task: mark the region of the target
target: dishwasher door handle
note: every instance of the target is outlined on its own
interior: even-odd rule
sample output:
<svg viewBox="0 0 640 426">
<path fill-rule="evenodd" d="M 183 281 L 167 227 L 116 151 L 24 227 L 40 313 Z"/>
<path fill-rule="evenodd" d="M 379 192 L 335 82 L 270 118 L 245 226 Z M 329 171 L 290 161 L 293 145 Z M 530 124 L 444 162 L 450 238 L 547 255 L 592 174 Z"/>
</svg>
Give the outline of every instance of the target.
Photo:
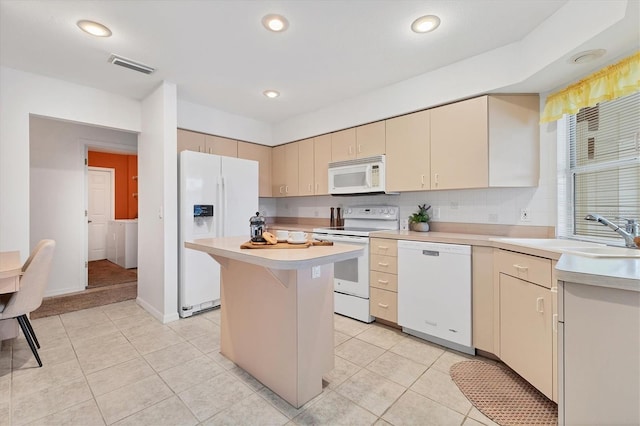
<svg viewBox="0 0 640 426">
<path fill-rule="evenodd" d="M 424 255 L 431 256 L 439 256 L 440 252 L 439 251 L 427 250 L 422 250 L 422 254 Z"/>
</svg>

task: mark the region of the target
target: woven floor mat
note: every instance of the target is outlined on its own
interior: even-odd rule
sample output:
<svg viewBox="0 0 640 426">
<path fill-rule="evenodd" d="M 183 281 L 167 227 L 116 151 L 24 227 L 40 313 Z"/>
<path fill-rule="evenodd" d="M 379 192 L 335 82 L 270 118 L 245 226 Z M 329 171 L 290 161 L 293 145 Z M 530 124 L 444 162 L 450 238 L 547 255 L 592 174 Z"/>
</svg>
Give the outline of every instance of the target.
<svg viewBox="0 0 640 426">
<path fill-rule="evenodd" d="M 557 405 L 541 393 L 517 374 L 506 367 L 481 361 L 475 360 L 471 361 L 463 361 L 450 366 L 450 376 L 462 392 L 479 411 L 492 420 L 502 426 L 513 425 L 557 425 Z"/>
</svg>

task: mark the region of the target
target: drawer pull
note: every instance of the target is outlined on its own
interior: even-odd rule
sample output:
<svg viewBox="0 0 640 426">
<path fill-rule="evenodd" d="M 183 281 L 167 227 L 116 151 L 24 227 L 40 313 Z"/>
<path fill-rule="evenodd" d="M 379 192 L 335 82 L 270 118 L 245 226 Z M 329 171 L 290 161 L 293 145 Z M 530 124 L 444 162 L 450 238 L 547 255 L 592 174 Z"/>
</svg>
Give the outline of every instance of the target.
<svg viewBox="0 0 640 426">
<path fill-rule="evenodd" d="M 377 247 L 381 250 L 387 250 L 388 248 L 388 246 L 379 246 Z"/>
<path fill-rule="evenodd" d="M 378 279 L 378 282 L 383 284 L 387 284 L 390 282 L 387 280 Z"/>
<path fill-rule="evenodd" d="M 386 267 L 390 265 L 388 263 L 378 262 L 378 265 L 381 266 Z"/>
<path fill-rule="evenodd" d="M 518 272 L 526 272 L 528 271 L 528 267 L 527 266 L 523 266 L 518 264 L 515 264 L 512 266 L 518 270 Z"/>
<path fill-rule="evenodd" d="M 536 299 L 536 311 L 539 313 L 544 313 L 544 298 L 542 297 L 540 297 Z"/>
<path fill-rule="evenodd" d="M 390 306 L 387 304 L 378 303 L 378 307 L 379 306 L 386 309 L 387 308 Z"/>
</svg>

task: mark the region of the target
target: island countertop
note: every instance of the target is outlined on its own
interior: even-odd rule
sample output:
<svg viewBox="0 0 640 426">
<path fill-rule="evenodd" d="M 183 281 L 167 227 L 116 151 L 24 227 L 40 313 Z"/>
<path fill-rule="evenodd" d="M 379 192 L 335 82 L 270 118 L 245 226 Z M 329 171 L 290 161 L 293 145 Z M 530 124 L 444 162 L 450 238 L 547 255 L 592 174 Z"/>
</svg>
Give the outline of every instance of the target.
<svg viewBox="0 0 640 426">
<path fill-rule="evenodd" d="M 213 255 L 232 259 L 272 269 L 279 269 L 288 270 L 309 268 L 315 266 L 338 262 L 362 256 L 364 250 L 361 246 L 337 243 L 332 246 L 312 246 L 307 248 L 293 249 L 241 249 L 240 245 L 247 241 L 247 237 L 240 237 L 229 237 L 198 239 L 191 242 L 186 242 L 185 247 Z"/>
</svg>

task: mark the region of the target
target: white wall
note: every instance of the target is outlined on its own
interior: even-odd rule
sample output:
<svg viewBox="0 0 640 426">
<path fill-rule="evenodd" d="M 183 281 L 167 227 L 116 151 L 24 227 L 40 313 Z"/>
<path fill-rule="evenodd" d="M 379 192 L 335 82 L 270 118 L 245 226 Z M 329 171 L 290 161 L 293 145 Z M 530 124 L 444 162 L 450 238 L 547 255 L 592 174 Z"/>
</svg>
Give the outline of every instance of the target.
<svg viewBox="0 0 640 426">
<path fill-rule="evenodd" d="M 33 247 L 42 239 L 50 238 L 56 241 L 56 253 L 49 282 L 44 295 L 49 296 L 84 290 L 86 282 L 86 270 L 84 263 L 87 258 L 86 243 L 86 218 L 83 213 L 86 206 L 85 146 L 89 143 L 93 146 L 109 144 L 135 149 L 137 142 L 137 134 L 62 121 L 31 116 L 29 123 L 30 148 L 29 152 L 30 170 L 29 194 L 30 212 L 29 216 L 30 228 L 29 246 Z"/>
<path fill-rule="evenodd" d="M 178 261 L 177 192 L 177 140 L 176 85 L 164 82 L 152 93 L 142 101 L 142 131 L 139 137 L 138 150 L 139 201 L 138 290 L 137 302 L 158 319 L 164 323 L 178 319 L 178 291 L 177 268 Z"/>
<path fill-rule="evenodd" d="M 178 127 L 194 131 L 251 142 L 259 143 L 265 145 L 272 145 L 271 125 L 260 121 L 228 113 L 223 111 L 184 101 L 178 101 Z"/>
<path fill-rule="evenodd" d="M 29 118 L 31 114 L 135 132 L 140 130 L 140 105 L 138 101 L 99 90 L 4 67 L 0 68 L 0 250 L 20 250 L 22 259 L 26 259 L 30 251 L 30 211 L 29 190 L 30 186 L 29 159 Z"/>
<path fill-rule="evenodd" d="M 555 123 L 540 125 L 540 177 L 538 186 L 530 188 L 502 188 L 408 192 L 397 195 L 380 195 L 349 197 L 334 197 L 330 196 L 283 198 L 277 198 L 276 215 L 290 217 L 309 217 L 330 218 L 330 207 L 340 207 L 363 204 L 381 204 L 396 205 L 400 207 L 400 218 L 404 219 L 417 210 L 417 205 L 425 203 L 432 206 L 432 216 L 438 208 L 441 216 L 432 220 L 446 222 L 516 225 L 556 226 L 556 192 L 557 188 L 556 169 L 556 130 Z M 530 210 L 530 222 L 520 222 L 520 211 L 523 207 Z M 544 105 L 545 96 L 541 96 L 541 109 Z M 265 202 L 265 210 L 270 207 Z"/>
</svg>

